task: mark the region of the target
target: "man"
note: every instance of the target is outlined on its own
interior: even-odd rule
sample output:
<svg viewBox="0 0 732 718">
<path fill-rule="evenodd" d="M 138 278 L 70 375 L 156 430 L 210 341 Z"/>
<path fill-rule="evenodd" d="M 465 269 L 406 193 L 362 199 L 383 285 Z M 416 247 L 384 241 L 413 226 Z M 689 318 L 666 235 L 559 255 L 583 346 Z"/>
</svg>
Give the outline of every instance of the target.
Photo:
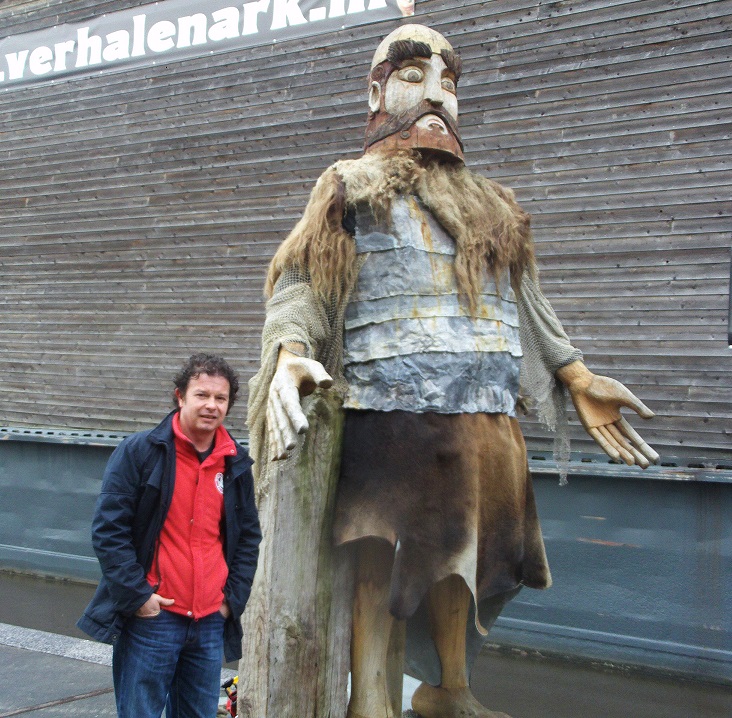
<svg viewBox="0 0 732 718">
<path fill-rule="evenodd" d="M 338 162 L 319 178 L 303 217 L 272 260 L 267 285 L 270 295 L 263 338 L 263 367 L 251 384 L 249 418 L 254 457 L 285 459 L 308 423 L 300 407 L 299 397 L 331 384 L 343 394 L 346 416 L 334 530 L 336 544 L 354 542 L 358 549 L 351 652 L 352 689 L 348 718 L 395 718 L 394 671 L 402 668 L 394 653 L 407 619 L 407 658 L 411 671 L 425 680 L 413 696 L 413 708 L 424 718 L 490 718 L 498 715 L 477 703 L 467 686 L 471 664 L 496 616 L 523 586 L 546 588 L 551 582 L 535 506 L 523 440 L 515 417 L 523 355 L 522 384 L 532 393 L 548 423 L 557 424 L 563 413 L 563 385 L 569 390 L 583 425 L 608 455 L 645 468 L 658 457 L 619 414 L 624 405 L 648 419 L 654 414 L 617 381 L 589 373 L 539 288 L 528 218 L 508 190 L 464 167 L 456 91 L 462 62 L 443 36 L 421 25 L 403 25 L 380 44 L 370 67 L 366 151 L 361 159 Z"/>
<path fill-rule="evenodd" d="M 240 659 L 242 632 L 240 618 L 248 599 L 255 572 L 261 535 L 254 497 L 250 457 L 222 425 L 237 396 L 239 383 L 236 374 L 221 357 L 199 353 L 191 357 L 174 380 L 174 400 L 176 407 L 156 428 L 128 436 L 113 453 L 107 465 L 93 521 L 93 545 L 102 569 L 101 583 L 77 626 L 98 640 L 113 644 L 113 678 L 119 718 L 159 718 L 165 707 L 168 718 L 186 717 L 211 718 L 217 713 L 222 660 Z"/>
</svg>

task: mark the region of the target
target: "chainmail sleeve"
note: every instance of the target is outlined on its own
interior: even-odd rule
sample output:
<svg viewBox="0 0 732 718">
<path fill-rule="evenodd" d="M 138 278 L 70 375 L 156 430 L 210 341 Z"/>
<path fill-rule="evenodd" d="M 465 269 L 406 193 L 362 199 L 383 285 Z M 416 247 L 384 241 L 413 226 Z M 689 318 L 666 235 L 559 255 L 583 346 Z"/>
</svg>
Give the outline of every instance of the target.
<svg viewBox="0 0 732 718">
<path fill-rule="evenodd" d="M 558 464 L 561 484 L 566 483 L 570 450 L 567 416 L 566 412 L 567 396 L 566 388 L 555 377 L 555 372 L 560 368 L 582 358 L 582 352 L 572 346 L 549 302 L 541 291 L 538 280 L 538 272 L 535 266 L 530 266 L 523 274 L 520 286 L 516 289 L 522 350 L 524 355 L 521 374 L 522 390 L 527 393 L 535 404 L 540 421 L 555 433 L 554 448 L 554 457 Z"/>
<path fill-rule="evenodd" d="M 248 418 L 250 452 L 255 461 L 254 472 L 257 496 L 266 493 L 266 467 L 268 463 L 266 433 L 266 410 L 270 385 L 276 369 L 280 347 L 302 356 L 317 359 L 326 353 L 331 330 L 327 309 L 312 290 L 307 273 L 294 267 L 283 272 L 276 283 L 273 293 L 266 306 L 266 315 L 262 337 L 261 365 L 259 371 L 249 382 Z"/>
</svg>

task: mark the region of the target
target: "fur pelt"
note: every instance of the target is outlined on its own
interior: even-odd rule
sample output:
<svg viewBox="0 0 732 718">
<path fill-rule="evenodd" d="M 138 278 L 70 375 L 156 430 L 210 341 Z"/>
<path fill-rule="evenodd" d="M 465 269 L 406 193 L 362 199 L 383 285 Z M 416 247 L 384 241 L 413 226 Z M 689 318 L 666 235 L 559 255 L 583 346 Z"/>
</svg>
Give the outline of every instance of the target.
<svg viewBox="0 0 732 718">
<path fill-rule="evenodd" d="M 313 189 L 302 217 L 278 249 L 270 264 L 265 287 L 265 295 L 270 298 L 277 280 L 285 269 L 296 267 L 309 275 L 312 288 L 319 297 L 326 301 L 339 300 L 345 288 L 352 285 L 356 267 L 356 249 L 352 236 L 341 226 L 345 210 L 345 195 L 343 183 L 332 166 L 322 174 Z"/>
<path fill-rule="evenodd" d="M 358 159 L 337 162 L 322 174 L 312 192 L 303 216 L 278 250 L 270 266 L 265 293 L 270 296 L 277 278 L 286 267 L 295 265 L 308 272 L 314 292 L 325 299 L 338 300 L 346 287 L 352 286 L 356 264 L 356 253 L 353 239 L 341 224 L 346 209 L 367 202 L 377 219 L 388 221 L 392 202 L 398 195 L 415 194 L 456 242 L 456 260 L 455 269 L 458 289 L 471 311 L 475 311 L 487 270 L 496 274 L 507 268 L 511 271 L 512 281 L 517 285 L 523 272 L 534 261 L 529 217 L 516 202 L 512 191 L 469 170 L 462 163 L 448 163 L 424 158 L 418 151 L 402 151 L 391 154 L 369 153 Z"/>
</svg>

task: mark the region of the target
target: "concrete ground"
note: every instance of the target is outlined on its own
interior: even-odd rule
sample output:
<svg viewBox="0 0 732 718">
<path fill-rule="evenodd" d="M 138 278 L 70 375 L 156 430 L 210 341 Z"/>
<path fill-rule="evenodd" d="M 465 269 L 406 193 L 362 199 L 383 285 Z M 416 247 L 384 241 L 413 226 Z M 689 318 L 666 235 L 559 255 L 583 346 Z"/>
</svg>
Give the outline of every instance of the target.
<svg viewBox="0 0 732 718">
<path fill-rule="evenodd" d="M 73 625 L 93 592 L 93 586 L 0 572 L 0 718 L 23 716 L 47 718 L 111 718 L 116 715 L 111 685 L 111 648 L 87 640 Z M 633 671 L 609 670 L 571 661 L 489 652 L 480 656 L 474 670 L 472 688 L 477 698 L 490 708 L 508 713 L 513 718 L 706 718 L 730 718 L 732 714 L 732 687 L 703 683 Z M 410 678 L 405 685 L 406 700 L 416 685 Z M 224 666 L 225 675 L 234 667 Z"/>
</svg>

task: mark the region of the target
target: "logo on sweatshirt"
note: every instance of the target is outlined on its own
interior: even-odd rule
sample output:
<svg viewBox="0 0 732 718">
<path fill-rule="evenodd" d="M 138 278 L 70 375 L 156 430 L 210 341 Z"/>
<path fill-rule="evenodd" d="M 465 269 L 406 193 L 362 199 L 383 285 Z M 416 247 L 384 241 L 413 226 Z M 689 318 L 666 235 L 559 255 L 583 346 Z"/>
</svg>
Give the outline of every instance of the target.
<svg viewBox="0 0 732 718">
<path fill-rule="evenodd" d="M 223 494 L 224 477 L 223 473 L 220 472 L 215 475 L 215 483 L 216 487 L 220 494 Z"/>
</svg>

